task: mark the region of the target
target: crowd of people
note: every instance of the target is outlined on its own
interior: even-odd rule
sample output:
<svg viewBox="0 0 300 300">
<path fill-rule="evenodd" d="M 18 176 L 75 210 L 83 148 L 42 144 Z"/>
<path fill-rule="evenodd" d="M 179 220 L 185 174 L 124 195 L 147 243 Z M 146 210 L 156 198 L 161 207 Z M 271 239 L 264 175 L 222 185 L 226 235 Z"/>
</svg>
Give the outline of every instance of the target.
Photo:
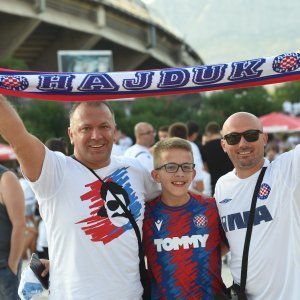
<svg viewBox="0 0 300 300">
<path fill-rule="evenodd" d="M 248 276 L 245 293 L 250 300 L 299 299 L 300 293 L 296 283 L 300 281 L 300 229 L 298 220 L 300 213 L 300 145 L 288 152 L 273 157 L 272 162 L 264 158 L 268 139 L 257 116 L 244 112 L 235 113 L 226 120 L 222 128 L 215 121 L 207 124 L 200 148 L 195 142 L 200 131 L 194 122 L 181 123 L 177 122 L 157 129 L 160 140 L 155 143 L 156 131 L 154 124 L 140 122 L 134 127 L 135 143 L 118 153 L 111 155 L 119 135 L 114 114 L 108 103 L 102 101 L 78 102 L 71 108 L 68 134 L 75 151 L 72 156 L 44 144 L 27 131 L 22 121 L 14 109 L 5 98 L 0 96 L 0 134 L 14 149 L 24 176 L 38 202 L 38 208 L 47 236 L 50 264 L 50 288 L 49 299 L 210 299 L 229 296 L 221 277 L 221 256 L 229 250 L 231 254 L 230 268 L 235 283 L 240 284 L 243 249 L 252 195 L 259 173 L 264 165 L 267 169 L 259 190 L 248 260 Z M 21 251 L 16 249 L 13 257 L 0 249 L 0 277 L 5 269 L 17 278 Z M 139 234 L 144 237 L 143 242 L 151 285 L 151 295 L 145 293 L 145 282 L 141 280 L 139 250 Z M 25 217 L 24 198 L 22 204 L 10 199 L 3 196 L 9 217 L 22 213 Z M 13 297 L 8 298 L 4 286 L 0 284 L 0 295 L 5 299 L 18 299 Z M 15 231 L 10 227 L 6 235 L 6 245 Z M 2 187 L 2 178 L 11 172 L 5 170 L 1 180 L 1 195 L 6 186 Z M 205 179 L 208 174 L 211 181 Z"/>
</svg>

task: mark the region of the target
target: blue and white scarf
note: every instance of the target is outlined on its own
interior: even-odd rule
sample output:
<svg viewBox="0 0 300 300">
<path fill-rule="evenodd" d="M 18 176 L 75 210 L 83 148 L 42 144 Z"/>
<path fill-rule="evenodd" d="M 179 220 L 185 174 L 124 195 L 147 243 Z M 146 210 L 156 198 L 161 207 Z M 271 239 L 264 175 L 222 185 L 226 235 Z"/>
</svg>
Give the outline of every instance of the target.
<svg viewBox="0 0 300 300">
<path fill-rule="evenodd" d="M 71 73 L 19 71 L 4 69 L 0 69 L 0 93 L 28 98 L 35 98 L 47 100 L 66 101 L 105 100 L 169 95 L 238 88 L 241 88 L 300 80 L 300 52 L 282 54 L 272 57 L 247 60 L 221 64 L 176 68 L 122 72 L 78 73 Z"/>
</svg>

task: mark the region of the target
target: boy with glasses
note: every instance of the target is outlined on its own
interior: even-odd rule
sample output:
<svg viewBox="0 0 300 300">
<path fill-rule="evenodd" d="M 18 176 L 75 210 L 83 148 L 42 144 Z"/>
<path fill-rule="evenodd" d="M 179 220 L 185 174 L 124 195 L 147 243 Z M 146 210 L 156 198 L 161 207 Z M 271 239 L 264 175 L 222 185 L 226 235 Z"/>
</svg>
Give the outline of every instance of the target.
<svg viewBox="0 0 300 300">
<path fill-rule="evenodd" d="M 221 276 L 221 252 L 222 232 L 214 199 L 188 193 L 188 188 L 196 173 L 191 146 L 187 141 L 180 138 L 169 138 L 157 143 L 154 149 L 154 169 L 151 174 L 155 181 L 161 184 L 162 192 L 160 196 L 147 204 L 143 229 L 143 238 L 152 284 L 152 299 L 213 299 L 214 295 L 225 289 Z"/>
<path fill-rule="evenodd" d="M 230 268 L 235 283 L 240 283 L 240 278 L 243 250 L 252 196 L 260 172 L 263 166 L 267 167 L 258 195 L 248 258 L 248 267 L 246 287 L 246 295 L 249 300 L 282 300 L 289 299 L 293 300 L 300 299 L 300 225 L 299 221 L 300 211 L 300 144 L 293 150 L 283 154 L 270 163 L 264 156 L 264 148 L 267 144 L 268 136 L 263 132 L 261 123 L 257 117 L 247 112 L 238 112 L 229 117 L 224 123 L 222 132 L 223 138 L 221 142 L 223 149 L 229 156 L 234 165 L 235 169 L 222 177 L 217 181 L 215 196 L 223 228 L 228 240 L 231 252 L 231 261 Z"/>
</svg>

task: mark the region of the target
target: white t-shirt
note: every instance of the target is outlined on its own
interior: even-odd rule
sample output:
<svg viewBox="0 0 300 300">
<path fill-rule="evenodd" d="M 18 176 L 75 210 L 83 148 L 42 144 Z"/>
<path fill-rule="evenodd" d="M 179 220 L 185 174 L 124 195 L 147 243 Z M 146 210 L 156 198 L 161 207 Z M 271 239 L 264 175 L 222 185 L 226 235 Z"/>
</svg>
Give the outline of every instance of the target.
<svg viewBox="0 0 300 300">
<path fill-rule="evenodd" d="M 300 144 L 294 150 L 283 154 L 271 163 L 265 159 L 265 163 L 268 167 L 264 176 L 257 201 L 254 225 L 250 244 L 246 290 L 249 300 L 300 300 L 300 170 Z M 260 171 L 245 179 L 237 178 L 234 170 L 221 177 L 217 183 L 215 195 L 222 224 L 229 243 L 232 258 L 230 268 L 235 282 L 240 282 L 241 264 L 248 216 L 255 185 Z"/>
<path fill-rule="evenodd" d="M 50 269 L 50 294 L 49 299 L 60 300 L 95 300 L 104 299 L 108 300 L 125 299 L 129 300 L 140 299 L 142 294 L 142 287 L 140 282 L 137 238 L 129 220 L 122 215 L 123 211 L 110 192 L 101 191 L 102 198 L 100 194 L 101 182 L 84 166 L 72 158 L 46 149 L 46 154 L 40 178 L 35 182 L 31 184 L 36 194 L 40 207 L 40 212 L 46 226 L 49 247 Z M 144 214 L 144 198 L 154 198 L 158 193 L 157 186 L 152 180 L 147 171 L 135 160 L 121 157 L 112 157 L 110 165 L 101 169 L 95 170 L 98 175 L 107 182 L 115 182 L 110 187 L 130 209 L 135 218 L 140 230 L 142 229 L 142 222 Z M 126 192 L 122 195 L 118 189 L 121 185 Z"/>
<path fill-rule="evenodd" d="M 25 216 L 30 216 L 34 215 L 36 205 L 37 199 L 36 201 L 35 195 L 30 185 L 25 178 L 20 178 L 19 181 L 22 188 L 24 194 L 25 206 Z"/>
<path fill-rule="evenodd" d="M 127 157 L 135 158 L 140 161 L 141 164 L 150 172 L 152 171 L 154 167 L 153 164 L 153 157 L 148 148 L 144 146 L 138 144 L 134 144 L 134 145 L 130 147 L 125 151 L 124 156 Z"/>
<path fill-rule="evenodd" d="M 43 249 L 48 247 L 48 243 L 46 229 L 44 221 L 41 219 L 39 223 L 38 230 L 38 235 L 36 243 L 36 247 L 37 251 L 41 251 L 40 252 L 44 251 L 45 250 Z"/>
<path fill-rule="evenodd" d="M 194 185 L 199 181 L 203 181 L 203 163 L 200 151 L 198 147 L 194 142 L 188 141 L 190 143 L 192 150 L 195 167 L 196 173 L 195 177 L 192 182 L 189 188 L 190 191 L 197 193 L 199 193 L 200 192 L 194 189 Z"/>
</svg>

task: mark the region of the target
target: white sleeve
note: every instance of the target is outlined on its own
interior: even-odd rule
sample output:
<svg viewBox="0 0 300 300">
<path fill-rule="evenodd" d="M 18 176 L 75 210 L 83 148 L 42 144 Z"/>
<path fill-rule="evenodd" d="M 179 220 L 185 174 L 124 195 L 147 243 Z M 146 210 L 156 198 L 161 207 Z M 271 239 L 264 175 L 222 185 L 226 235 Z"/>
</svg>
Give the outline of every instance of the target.
<svg viewBox="0 0 300 300">
<path fill-rule="evenodd" d="M 65 177 L 66 156 L 59 152 L 54 152 L 45 147 L 46 151 L 41 173 L 37 181 L 33 182 L 30 182 L 30 184 L 37 197 L 39 202 L 43 201 L 45 198 L 49 198 L 54 196 L 60 188 L 63 181 L 64 175 Z"/>
</svg>

